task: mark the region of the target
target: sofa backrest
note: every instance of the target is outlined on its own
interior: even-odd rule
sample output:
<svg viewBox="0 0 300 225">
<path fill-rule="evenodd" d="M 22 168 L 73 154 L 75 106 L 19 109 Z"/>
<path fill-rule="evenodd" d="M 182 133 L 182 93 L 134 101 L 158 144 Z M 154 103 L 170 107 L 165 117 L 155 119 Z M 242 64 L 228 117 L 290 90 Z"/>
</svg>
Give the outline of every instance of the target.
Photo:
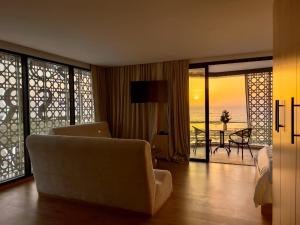
<svg viewBox="0 0 300 225">
<path fill-rule="evenodd" d="M 148 142 L 140 140 L 131 140 L 106 138 L 84 137 L 65 136 L 55 135 L 30 135 L 26 141 L 33 167 L 33 171 L 38 191 L 42 193 L 106 205 L 114 207 L 118 207 L 150 214 L 152 213 L 155 195 L 155 181 L 151 158 L 150 146 Z"/>
<path fill-rule="evenodd" d="M 108 124 L 107 122 L 103 121 L 104 122 L 99 122 L 84 124 L 77 125 L 73 125 L 62 127 L 54 128 L 50 129 L 49 134 L 53 135 L 57 135 L 76 136 L 97 137 L 111 137 L 111 135 Z"/>
</svg>

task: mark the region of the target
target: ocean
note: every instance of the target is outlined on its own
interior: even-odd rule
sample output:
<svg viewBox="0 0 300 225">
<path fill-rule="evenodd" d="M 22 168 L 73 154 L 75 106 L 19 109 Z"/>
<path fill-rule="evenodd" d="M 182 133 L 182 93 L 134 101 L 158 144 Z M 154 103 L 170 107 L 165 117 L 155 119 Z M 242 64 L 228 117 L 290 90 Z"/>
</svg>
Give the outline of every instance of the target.
<svg viewBox="0 0 300 225">
<path fill-rule="evenodd" d="M 227 125 L 228 132 L 232 132 L 240 129 L 247 128 L 247 113 L 245 108 L 243 107 L 232 107 L 227 109 L 226 109 L 230 114 L 232 119 L 230 121 Z M 203 106 L 190 106 L 190 128 L 191 136 L 193 139 L 194 130 L 193 126 L 203 130 L 205 130 L 205 111 Z M 220 120 L 220 117 L 222 113 L 223 109 L 219 107 L 212 107 L 210 108 L 209 117 L 209 121 L 210 119 L 209 126 L 210 132 L 213 139 L 217 139 L 218 133 L 219 130 L 223 130 L 223 124 Z M 215 138 L 213 137 L 216 136 Z"/>
</svg>

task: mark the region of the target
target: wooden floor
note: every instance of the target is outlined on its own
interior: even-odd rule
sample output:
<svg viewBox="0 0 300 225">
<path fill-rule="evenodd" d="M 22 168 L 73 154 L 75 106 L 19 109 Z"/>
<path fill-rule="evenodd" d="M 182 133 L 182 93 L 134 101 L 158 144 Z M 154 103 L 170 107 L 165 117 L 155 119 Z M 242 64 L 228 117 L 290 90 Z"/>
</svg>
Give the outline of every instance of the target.
<svg viewBox="0 0 300 225">
<path fill-rule="evenodd" d="M 34 181 L 28 181 L 15 185 L 0 190 L 0 225 L 7 225 L 87 225 L 91 224 L 96 225 L 121 225 L 119 224 L 142 225 L 150 224 L 157 225 L 199 225 L 203 224 L 208 225 L 226 224 L 231 225 L 268 225 L 272 223 L 261 216 L 259 208 L 255 208 L 252 200 L 254 188 L 255 168 L 251 167 L 212 163 L 208 164 L 192 162 L 188 165 L 182 165 L 165 162 L 158 162 L 161 168 L 168 169 L 172 172 L 173 178 L 174 191 L 171 197 L 159 212 L 152 218 L 143 216 L 133 213 L 87 204 L 58 199 L 42 197 L 38 197 L 36 190 Z"/>
</svg>

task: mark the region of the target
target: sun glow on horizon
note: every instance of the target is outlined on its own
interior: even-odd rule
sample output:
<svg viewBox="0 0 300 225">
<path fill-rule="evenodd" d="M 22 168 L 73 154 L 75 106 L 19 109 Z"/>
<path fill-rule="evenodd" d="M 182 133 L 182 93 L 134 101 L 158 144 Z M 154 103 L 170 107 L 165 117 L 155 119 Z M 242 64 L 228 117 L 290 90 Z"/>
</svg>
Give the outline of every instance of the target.
<svg viewBox="0 0 300 225">
<path fill-rule="evenodd" d="M 234 120 L 245 120 L 247 114 L 246 107 L 245 77 L 244 75 L 234 75 L 236 76 L 213 77 L 209 78 L 209 101 L 210 115 L 217 115 L 221 114 L 222 110 L 228 110 L 232 116 Z M 203 75 L 198 76 L 192 73 L 189 79 L 189 90 L 190 112 L 192 116 L 197 112 L 197 119 L 204 115 L 205 111 L 205 79 Z"/>
</svg>

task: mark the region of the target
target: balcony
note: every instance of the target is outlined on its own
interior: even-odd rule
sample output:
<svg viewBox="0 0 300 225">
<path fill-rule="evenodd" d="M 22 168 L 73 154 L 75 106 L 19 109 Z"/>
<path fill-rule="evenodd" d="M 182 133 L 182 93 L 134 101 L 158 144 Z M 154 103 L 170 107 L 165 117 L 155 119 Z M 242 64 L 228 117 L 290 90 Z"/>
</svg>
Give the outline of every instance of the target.
<svg viewBox="0 0 300 225">
<path fill-rule="evenodd" d="M 219 132 L 223 130 L 223 124 L 220 120 L 221 115 L 223 110 L 227 110 L 230 115 L 230 120 L 227 124 L 227 130 L 224 131 L 224 141 L 225 147 L 228 147 L 228 140 L 230 134 L 243 129 L 248 128 L 252 129 L 251 137 L 249 141 L 252 152 L 255 154 L 258 149 L 265 145 L 270 145 L 272 142 L 272 72 L 258 72 L 249 74 L 239 74 L 232 76 L 209 77 L 209 138 L 211 141 L 211 146 L 212 152 L 219 146 L 221 137 Z M 195 128 L 205 131 L 205 108 L 204 81 L 203 71 L 197 70 L 198 76 L 191 72 L 190 81 L 190 140 L 191 152 L 190 157 L 193 159 L 206 159 L 205 148 L 205 132 L 202 132 L 198 136 L 202 141 L 195 146 Z M 224 148 L 221 148 L 216 152 L 210 155 L 210 162 L 216 162 L 251 165 L 254 165 L 254 161 L 250 154 L 249 150 L 245 147 L 244 154 L 244 159 L 241 158 L 241 153 L 237 154 L 238 150 L 234 145 L 231 150 L 229 158 Z"/>
</svg>

